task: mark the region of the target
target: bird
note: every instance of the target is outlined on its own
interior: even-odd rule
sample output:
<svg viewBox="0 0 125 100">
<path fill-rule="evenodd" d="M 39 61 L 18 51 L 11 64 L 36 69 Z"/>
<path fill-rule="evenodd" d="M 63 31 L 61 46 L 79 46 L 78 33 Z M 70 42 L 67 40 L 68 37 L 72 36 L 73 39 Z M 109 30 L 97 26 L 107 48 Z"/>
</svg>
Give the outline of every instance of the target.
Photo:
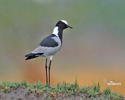
<svg viewBox="0 0 125 100">
<path fill-rule="evenodd" d="M 63 30 L 68 29 L 66 28 L 71 28 L 72 30 L 72 27 L 67 24 L 69 23 L 65 20 L 61 20 L 57 21 L 57 22 L 54 28 L 52 33 L 48 36 L 43 39 L 40 43 L 39 46 L 28 54 L 25 55 L 25 60 L 28 60 L 39 57 L 41 56 L 46 58 L 45 63 L 46 80 L 46 84 L 49 88 L 50 86 L 50 72 L 52 60 L 54 55 L 61 49 L 63 41 L 62 42 L 63 36 Z M 48 62 L 48 58 L 49 60 L 49 65 L 47 64 Z M 49 73 L 49 77 L 48 79 L 48 75 Z"/>
</svg>

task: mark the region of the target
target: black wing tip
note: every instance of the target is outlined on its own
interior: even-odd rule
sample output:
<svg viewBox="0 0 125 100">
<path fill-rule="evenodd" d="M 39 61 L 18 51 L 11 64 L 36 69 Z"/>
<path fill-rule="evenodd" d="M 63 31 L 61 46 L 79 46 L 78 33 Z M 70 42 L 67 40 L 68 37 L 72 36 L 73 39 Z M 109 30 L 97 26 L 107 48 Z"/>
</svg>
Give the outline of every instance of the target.
<svg viewBox="0 0 125 100">
<path fill-rule="evenodd" d="M 25 60 L 27 60 L 32 59 L 38 57 L 44 53 L 37 53 L 33 54 L 35 53 L 30 53 L 24 56 L 26 57 Z"/>
<path fill-rule="evenodd" d="M 24 56 L 27 57 L 28 57 L 28 53 L 27 55 Z"/>
<path fill-rule="evenodd" d="M 30 54 L 26 54 L 25 57 L 28 57 L 34 54 L 32 53 L 28 53 Z"/>
<path fill-rule="evenodd" d="M 25 60 L 28 60 L 34 58 L 36 56 L 32 53 L 28 53 L 30 54 L 26 54 L 25 57 L 26 57 Z"/>
<path fill-rule="evenodd" d="M 25 60 L 30 60 L 27 58 L 25 58 Z"/>
</svg>

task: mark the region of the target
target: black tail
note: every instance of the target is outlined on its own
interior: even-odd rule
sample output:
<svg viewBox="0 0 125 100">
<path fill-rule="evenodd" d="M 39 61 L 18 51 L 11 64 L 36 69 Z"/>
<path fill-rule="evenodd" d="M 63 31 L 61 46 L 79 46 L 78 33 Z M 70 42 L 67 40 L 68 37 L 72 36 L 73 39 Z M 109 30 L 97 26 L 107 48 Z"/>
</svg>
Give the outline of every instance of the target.
<svg viewBox="0 0 125 100">
<path fill-rule="evenodd" d="M 44 53 L 31 53 L 24 56 L 26 57 L 25 61 L 26 60 L 32 59 L 38 57 Z"/>
</svg>

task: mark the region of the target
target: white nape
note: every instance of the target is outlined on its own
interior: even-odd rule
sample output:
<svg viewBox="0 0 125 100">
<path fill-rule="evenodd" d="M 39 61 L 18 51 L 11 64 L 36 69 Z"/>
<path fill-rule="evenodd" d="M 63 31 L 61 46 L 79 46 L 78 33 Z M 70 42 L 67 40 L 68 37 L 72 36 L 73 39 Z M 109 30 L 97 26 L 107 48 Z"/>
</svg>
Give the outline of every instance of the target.
<svg viewBox="0 0 125 100">
<path fill-rule="evenodd" d="M 57 25 L 53 30 L 52 34 L 56 35 L 57 36 L 58 36 L 58 32 L 59 32 Z"/>
<path fill-rule="evenodd" d="M 68 22 L 65 20 L 60 20 L 67 25 L 68 25 Z"/>
</svg>

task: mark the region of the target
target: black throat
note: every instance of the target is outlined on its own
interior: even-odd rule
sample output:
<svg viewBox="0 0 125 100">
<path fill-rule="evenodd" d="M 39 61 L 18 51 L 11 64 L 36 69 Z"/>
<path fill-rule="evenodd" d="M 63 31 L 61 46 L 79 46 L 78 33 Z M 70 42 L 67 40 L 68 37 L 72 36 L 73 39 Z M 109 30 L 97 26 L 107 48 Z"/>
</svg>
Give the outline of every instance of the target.
<svg viewBox="0 0 125 100">
<path fill-rule="evenodd" d="M 63 29 L 59 27 L 58 28 L 58 35 L 62 43 L 63 35 Z"/>
</svg>

